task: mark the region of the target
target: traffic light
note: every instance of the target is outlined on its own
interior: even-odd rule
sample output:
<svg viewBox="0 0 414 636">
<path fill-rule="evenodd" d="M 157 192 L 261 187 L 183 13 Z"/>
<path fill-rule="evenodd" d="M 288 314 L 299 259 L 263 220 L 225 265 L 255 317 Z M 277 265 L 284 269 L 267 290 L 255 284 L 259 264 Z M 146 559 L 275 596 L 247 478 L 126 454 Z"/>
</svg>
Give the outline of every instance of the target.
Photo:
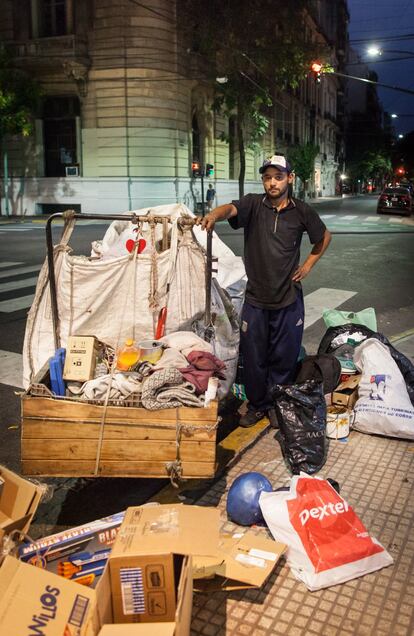
<svg viewBox="0 0 414 636">
<path fill-rule="evenodd" d="M 200 162 L 194 161 L 193 160 L 191 168 L 192 170 L 192 177 L 194 178 L 198 177 L 202 175 L 201 165 Z"/>
<path fill-rule="evenodd" d="M 315 83 L 319 83 L 321 82 L 322 64 L 316 61 L 311 64 L 311 70 Z"/>
<path fill-rule="evenodd" d="M 205 176 L 207 177 L 211 177 L 214 176 L 214 165 L 212 164 L 207 163 L 206 166 Z"/>
</svg>

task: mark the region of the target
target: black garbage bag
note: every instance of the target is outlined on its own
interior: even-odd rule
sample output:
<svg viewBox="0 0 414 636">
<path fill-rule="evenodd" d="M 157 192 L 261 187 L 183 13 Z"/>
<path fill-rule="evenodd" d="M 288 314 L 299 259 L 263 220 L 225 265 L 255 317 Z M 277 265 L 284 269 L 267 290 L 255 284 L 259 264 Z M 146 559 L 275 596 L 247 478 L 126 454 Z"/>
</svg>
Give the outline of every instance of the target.
<svg viewBox="0 0 414 636">
<path fill-rule="evenodd" d="M 333 353 L 337 347 L 334 342 L 337 337 L 343 334 L 350 337 L 357 332 L 363 335 L 367 338 L 375 338 L 387 346 L 392 357 L 396 363 L 404 379 L 411 403 L 414 405 L 414 365 L 407 357 L 396 349 L 382 333 L 374 332 L 368 328 L 362 325 L 348 323 L 348 324 L 328 328 L 321 341 L 318 350 L 318 354 L 327 353 Z"/>
<path fill-rule="evenodd" d="M 322 382 L 314 380 L 309 380 L 300 384 L 286 385 L 275 385 L 271 390 L 271 394 L 278 421 L 280 431 L 278 438 L 285 458 L 293 474 L 298 474 L 302 471 L 309 474 L 315 473 L 321 469 L 326 460 L 327 443 L 326 436 L 326 405 Z"/>
<path fill-rule="evenodd" d="M 340 381 L 341 371 L 341 365 L 338 359 L 333 354 L 327 353 L 320 353 L 322 354 L 305 356 L 298 365 L 295 379 L 295 383 L 301 383 L 313 379 L 323 383 L 323 390 L 325 394 L 331 393 L 338 385 Z"/>
</svg>

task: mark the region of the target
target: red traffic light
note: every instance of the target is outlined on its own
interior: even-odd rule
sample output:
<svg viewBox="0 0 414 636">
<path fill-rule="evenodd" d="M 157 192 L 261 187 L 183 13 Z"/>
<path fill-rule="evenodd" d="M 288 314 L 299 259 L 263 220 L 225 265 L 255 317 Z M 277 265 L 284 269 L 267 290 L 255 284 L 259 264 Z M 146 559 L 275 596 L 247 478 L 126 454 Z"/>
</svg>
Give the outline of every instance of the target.
<svg viewBox="0 0 414 636">
<path fill-rule="evenodd" d="M 402 167 L 401 167 L 397 169 L 397 173 L 400 174 L 405 174 L 405 169 Z"/>
<path fill-rule="evenodd" d="M 192 171 L 199 171 L 200 169 L 200 163 L 198 162 L 192 162 Z"/>
<path fill-rule="evenodd" d="M 322 69 L 322 64 L 318 62 L 313 62 L 311 66 L 311 70 L 315 73 L 320 73 Z"/>
</svg>

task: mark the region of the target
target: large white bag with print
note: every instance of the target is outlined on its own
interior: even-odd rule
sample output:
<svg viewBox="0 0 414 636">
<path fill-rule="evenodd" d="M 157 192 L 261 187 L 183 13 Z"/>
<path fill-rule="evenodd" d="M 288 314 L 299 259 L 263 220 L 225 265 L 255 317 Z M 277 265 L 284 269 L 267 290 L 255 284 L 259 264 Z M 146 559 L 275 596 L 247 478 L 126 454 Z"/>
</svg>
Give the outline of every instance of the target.
<svg viewBox="0 0 414 636">
<path fill-rule="evenodd" d="M 290 491 L 262 492 L 259 502 L 263 516 L 275 540 L 288 544 L 286 558 L 294 576 L 305 584 L 311 592 L 344 582 L 380 569 L 393 563 L 393 559 L 379 543 L 371 537 L 362 522 L 351 507 L 326 480 L 301 473 L 291 479 Z"/>
<path fill-rule="evenodd" d="M 409 397 L 404 379 L 398 367 L 386 346 L 374 337 L 366 340 L 357 347 L 354 353 L 354 361 L 357 367 L 362 373 L 358 391 L 359 398 L 354 407 L 354 417 L 353 428 L 362 432 L 408 439 L 414 439 L 414 410 Z"/>
</svg>

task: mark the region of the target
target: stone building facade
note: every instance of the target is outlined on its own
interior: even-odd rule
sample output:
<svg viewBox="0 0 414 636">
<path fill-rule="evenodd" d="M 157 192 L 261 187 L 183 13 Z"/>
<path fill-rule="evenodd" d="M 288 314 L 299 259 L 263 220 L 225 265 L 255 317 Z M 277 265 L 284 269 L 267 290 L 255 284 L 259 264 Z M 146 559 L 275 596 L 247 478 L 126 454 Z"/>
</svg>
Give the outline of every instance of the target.
<svg viewBox="0 0 414 636">
<path fill-rule="evenodd" d="M 39 81 L 43 91 L 42 110 L 37 114 L 34 135 L 27 140 L 7 139 L 8 173 L 7 188 L 8 206 L 11 214 L 30 215 L 72 208 L 87 213 L 116 213 L 180 200 L 194 210 L 201 199 L 200 180 L 191 179 L 191 162 L 201 148 L 203 162 L 213 164 L 217 205 L 238 196 L 238 159 L 232 122 L 211 111 L 212 86 L 193 74 L 191 53 L 182 46 L 177 26 L 176 3 L 165 0 L 147 0 L 135 3 L 131 0 L 0 0 L 0 40 L 8 46 L 16 63 Z M 320 146 L 310 190 L 314 196 L 333 195 L 340 156 L 341 130 L 338 120 L 338 79 L 327 75 L 318 86 L 310 76 L 295 91 L 275 93 L 274 113 L 269 130 L 258 149 L 248 151 L 245 191 L 262 191 L 257 171 L 264 157 L 276 151 L 285 151 L 290 144 L 311 141 Z M 347 14 L 345 0 L 317 0 L 307 20 L 308 38 L 318 38 L 332 49 L 332 63 L 337 64 L 342 52 L 335 42 L 340 32 L 345 43 Z M 229 138 L 229 144 L 221 140 L 222 132 Z"/>
</svg>

